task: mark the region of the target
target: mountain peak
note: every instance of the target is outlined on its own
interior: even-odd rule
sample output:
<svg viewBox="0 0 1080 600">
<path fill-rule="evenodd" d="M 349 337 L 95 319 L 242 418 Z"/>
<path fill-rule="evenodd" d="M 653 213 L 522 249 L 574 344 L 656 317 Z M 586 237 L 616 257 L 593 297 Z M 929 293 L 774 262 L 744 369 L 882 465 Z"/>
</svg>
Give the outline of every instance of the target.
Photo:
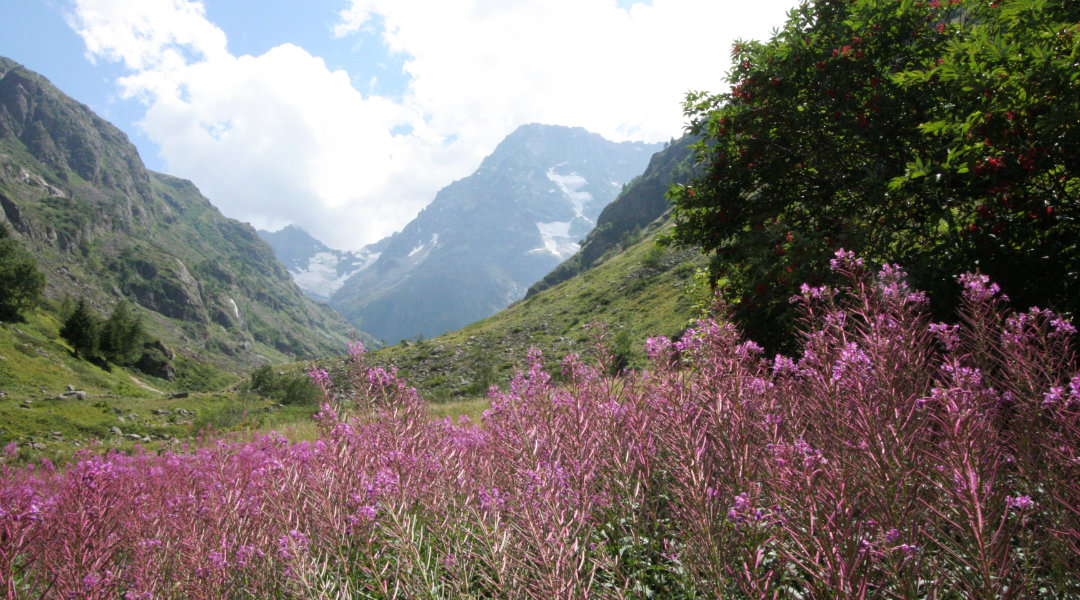
<svg viewBox="0 0 1080 600">
<path fill-rule="evenodd" d="M 623 184 L 641 173 L 660 144 L 615 143 L 579 127 L 533 124 L 522 125 L 496 146 L 476 172 L 443 188 L 426 208 L 398 234 L 386 240 L 386 248 L 372 266 L 349 279 L 331 298 L 331 305 L 372 334 L 392 343 L 408 337 L 437 335 L 489 316 L 523 296 L 526 289 L 578 249 L 578 243 L 592 228 L 601 210 L 620 193 Z"/>
</svg>

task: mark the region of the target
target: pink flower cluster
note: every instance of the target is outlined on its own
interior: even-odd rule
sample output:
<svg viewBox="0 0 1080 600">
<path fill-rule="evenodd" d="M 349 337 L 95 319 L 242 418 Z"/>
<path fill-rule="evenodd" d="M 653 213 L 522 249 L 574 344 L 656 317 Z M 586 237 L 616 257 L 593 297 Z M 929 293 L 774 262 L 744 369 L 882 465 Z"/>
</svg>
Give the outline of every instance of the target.
<svg viewBox="0 0 1080 600">
<path fill-rule="evenodd" d="M 846 289 L 808 288 L 795 300 L 804 310 L 802 355 L 769 357 L 721 316 L 700 322 L 677 343 L 655 337 L 646 344 L 652 368 L 611 377 L 605 365 L 567 356 L 560 375 L 547 373 L 537 350 L 506 391 L 494 390 L 482 423 L 428 419 L 425 403 L 392 370 L 368 369 L 362 349 L 354 346 L 352 372 L 337 382 L 318 369 L 311 374 L 326 394 L 317 442 L 293 443 L 277 435 L 207 442 L 180 452 L 85 455 L 58 469 L 0 464 L 0 594 L 7 598 L 164 599 L 375 597 L 386 598 L 864 597 L 1023 597 L 1028 590 L 1049 597 L 1078 597 L 1080 587 L 1080 388 L 1071 323 L 1048 310 L 1009 314 L 995 285 L 976 275 L 961 280 L 967 291 L 958 326 L 930 323 L 924 296 L 908 288 L 896 266 L 873 274 L 857 257 L 842 251 L 834 266 L 851 278 Z"/>
</svg>

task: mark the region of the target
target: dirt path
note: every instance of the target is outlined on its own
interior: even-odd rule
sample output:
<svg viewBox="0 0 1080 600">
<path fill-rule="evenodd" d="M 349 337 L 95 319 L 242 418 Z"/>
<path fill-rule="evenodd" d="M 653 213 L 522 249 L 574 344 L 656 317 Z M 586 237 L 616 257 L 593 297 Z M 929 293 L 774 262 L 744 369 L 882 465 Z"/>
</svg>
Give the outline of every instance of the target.
<svg viewBox="0 0 1080 600">
<path fill-rule="evenodd" d="M 165 393 L 152 387 L 139 379 L 133 375 L 130 375 L 131 380 L 138 386 L 150 391 L 160 394 L 164 394 Z"/>
</svg>

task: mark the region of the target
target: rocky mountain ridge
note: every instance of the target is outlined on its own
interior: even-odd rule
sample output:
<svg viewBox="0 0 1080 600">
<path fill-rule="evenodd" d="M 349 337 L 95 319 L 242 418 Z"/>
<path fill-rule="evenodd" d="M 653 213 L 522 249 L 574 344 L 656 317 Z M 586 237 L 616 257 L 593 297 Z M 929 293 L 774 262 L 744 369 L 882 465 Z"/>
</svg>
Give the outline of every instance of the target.
<svg viewBox="0 0 1080 600">
<path fill-rule="evenodd" d="M 388 343 L 411 337 L 431 337 L 491 315 L 524 296 L 526 289 L 579 249 L 577 242 L 589 233 L 603 208 L 620 193 L 623 184 L 642 172 L 659 144 L 615 143 L 579 128 L 532 124 L 520 127 L 500 143 L 473 174 L 440 190 L 433 201 L 399 233 L 385 240 L 379 257 L 368 267 L 349 278 L 330 299 L 331 305 L 357 326 Z"/>
<path fill-rule="evenodd" d="M 351 327 L 331 310 L 305 298 L 271 250 L 250 225 L 223 217 L 191 182 L 147 170 L 125 134 L 53 86 L 47 79 L 6 58 L 0 59 L 0 216 L 35 255 L 47 278 L 46 297 L 57 302 L 66 297 L 84 297 L 102 316 L 123 296 L 137 305 L 151 333 L 176 351 L 179 359 L 237 373 L 255 365 L 302 356 L 318 356 L 343 350 Z"/>
</svg>

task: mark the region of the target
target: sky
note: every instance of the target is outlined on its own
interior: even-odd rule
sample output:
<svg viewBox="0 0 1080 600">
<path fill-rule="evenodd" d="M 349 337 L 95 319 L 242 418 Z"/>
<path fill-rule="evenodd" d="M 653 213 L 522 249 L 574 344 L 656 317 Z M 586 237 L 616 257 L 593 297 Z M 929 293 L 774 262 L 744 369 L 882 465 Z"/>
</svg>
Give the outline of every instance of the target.
<svg viewBox="0 0 1080 600">
<path fill-rule="evenodd" d="M 768 39 L 798 0 L 5 0 L 0 3 L 0 53 L 37 72 L 128 134 L 148 168 L 191 180 L 225 215 L 271 231 L 295 223 L 334 249 L 355 250 L 401 229 L 445 186 L 472 173 L 501 140 L 520 125 L 534 123 L 584 127 L 611 140 L 657 142 L 679 137 L 685 129 L 682 101 L 688 90 L 722 91 L 735 39 Z"/>
</svg>

